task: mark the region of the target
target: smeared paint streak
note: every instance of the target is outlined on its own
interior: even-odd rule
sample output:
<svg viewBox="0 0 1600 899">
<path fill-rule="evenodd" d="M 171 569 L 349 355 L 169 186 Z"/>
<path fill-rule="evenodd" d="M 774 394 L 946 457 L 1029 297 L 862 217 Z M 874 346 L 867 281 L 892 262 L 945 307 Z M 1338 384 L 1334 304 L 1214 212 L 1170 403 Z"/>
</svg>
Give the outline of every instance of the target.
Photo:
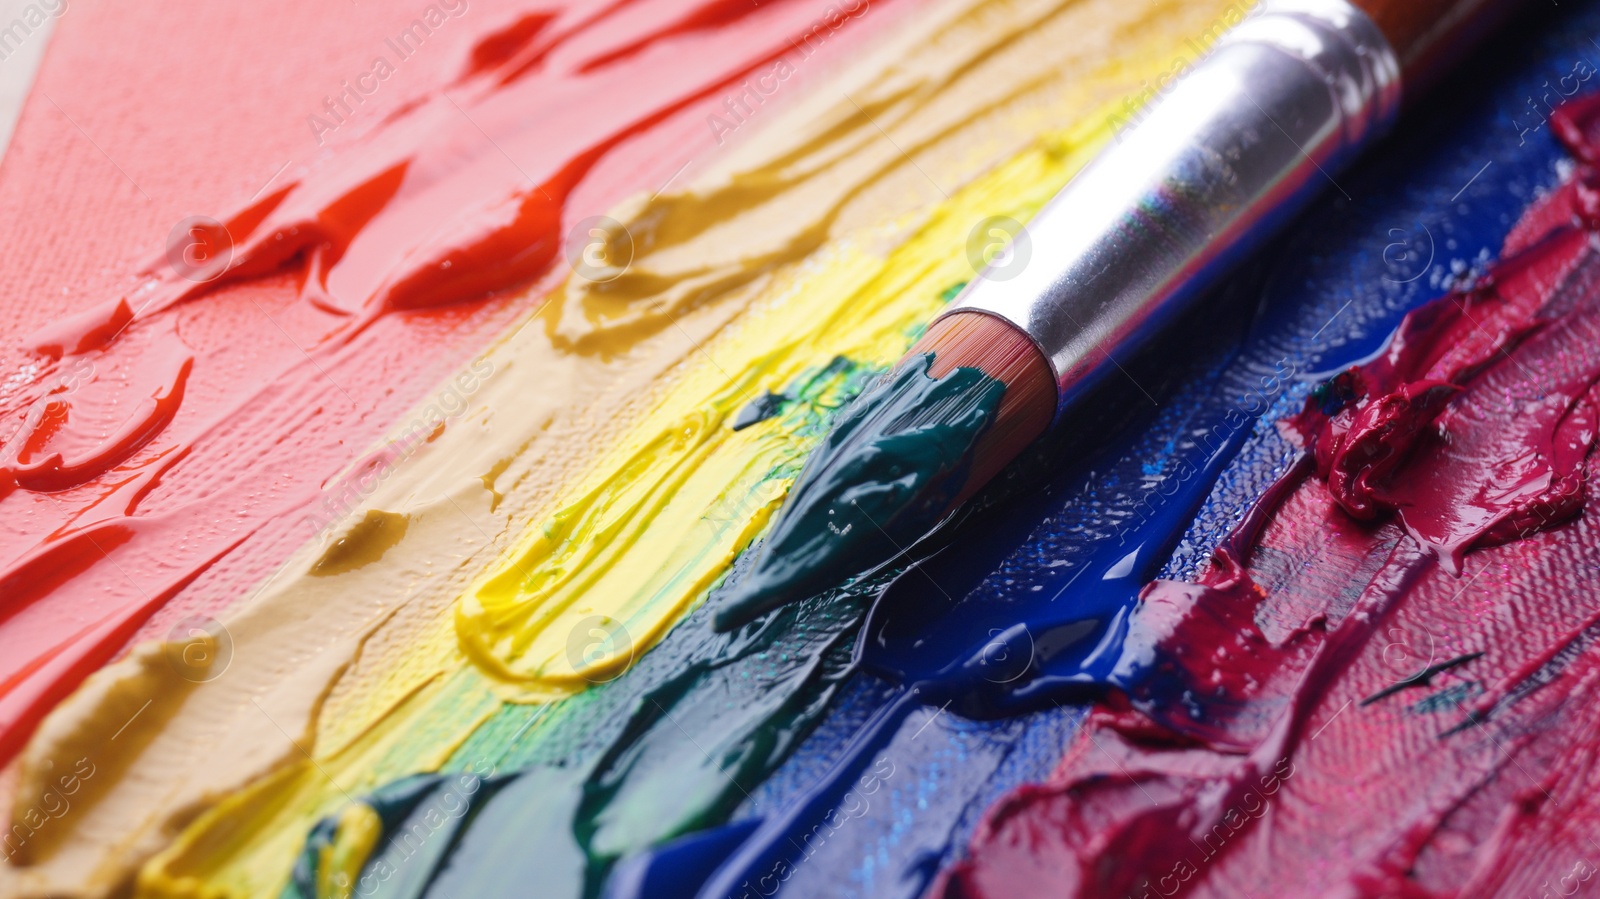
<svg viewBox="0 0 1600 899">
<path fill-rule="evenodd" d="M 786 397 L 769 391 L 752 401 L 743 408 L 735 419 L 732 425 L 733 430 L 738 431 L 766 420 L 778 414 L 786 401 Z"/>
<path fill-rule="evenodd" d="M 1586 570 L 1594 568 L 1600 501 L 1585 488 L 1595 473 L 1594 385 L 1600 377 L 1600 262 L 1592 247 L 1596 218 L 1587 206 L 1600 97 L 1563 106 L 1551 123 L 1582 164 L 1570 180 L 1531 207 L 1505 244 L 1501 259 L 1479 283 L 1409 314 L 1384 355 L 1355 371 L 1347 403 L 1314 396 L 1296 423 L 1326 484 L 1295 471 L 1223 549 L 1198 583 L 1155 582 L 1143 595 L 1138 616 L 1149 676 L 1100 706 L 1050 782 L 1024 788 L 992 808 L 965 861 L 947 873 L 934 895 L 969 897 L 1013 895 L 1047 887 L 1071 895 L 1136 895 L 1183 886 L 1191 896 L 1286 890 L 1306 875 L 1286 860 L 1315 857 L 1319 888 L 1334 891 L 1486 895 L 1531 892 L 1591 857 L 1600 811 L 1592 802 L 1596 616 Z M 1400 696 L 1439 677 L 1454 681 L 1442 692 L 1405 707 Z M 1268 557 L 1304 558 L 1288 576 Z M 1333 839 L 1317 822 L 1342 821 Z M 1351 512 L 1381 521 L 1358 526 Z M 1256 579 L 1275 570 L 1270 588 Z"/>
<path fill-rule="evenodd" d="M 792 598 L 819 592 L 836 582 L 840 572 L 860 574 L 895 558 L 947 515 L 964 487 L 974 445 L 994 418 L 1006 385 L 976 368 L 957 368 L 936 379 L 928 374 L 934 355 L 927 354 L 903 364 L 853 402 L 806 463 L 780 516 L 759 548 L 753 568 L 718 605 L 718 626 L 732 629 Z"/>
<path fill-rule="evenodd" d="M 353 570 L 381 559 L 383 554 L 403 539 L 408 521 L 403 514 L 370 509 L 356 524 L 333 542 L 308 571 L 312 576 L 325 577 Z"/>
</svg>

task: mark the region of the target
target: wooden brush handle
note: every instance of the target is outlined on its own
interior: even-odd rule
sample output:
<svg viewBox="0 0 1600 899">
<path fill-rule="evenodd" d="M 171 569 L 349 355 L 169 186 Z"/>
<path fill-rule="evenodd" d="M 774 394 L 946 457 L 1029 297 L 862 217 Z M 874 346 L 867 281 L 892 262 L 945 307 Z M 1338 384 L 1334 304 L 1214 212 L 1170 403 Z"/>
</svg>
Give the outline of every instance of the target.
<svg viewBox="0 0 1600 899">
<path fill-rule="evenodd" d="M 1401 63 L 1406 97 L 1416 98 L 1416 89 L 1432 83 L 1449 66 L 1499 22 L 1515 5 L 1514 0 L 1350 0 L 1353 4 L 1367 13 L 1385 34 Z"/>
</svg>

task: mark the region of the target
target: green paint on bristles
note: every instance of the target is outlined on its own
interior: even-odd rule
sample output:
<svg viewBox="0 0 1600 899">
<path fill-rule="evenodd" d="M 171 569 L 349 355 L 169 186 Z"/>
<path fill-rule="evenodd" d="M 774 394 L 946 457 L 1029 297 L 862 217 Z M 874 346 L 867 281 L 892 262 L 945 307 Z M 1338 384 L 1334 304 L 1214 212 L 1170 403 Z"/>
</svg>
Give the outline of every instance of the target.
<svg viewBox="0 0 1600 899">
<path fill-rule="evenodd" d="M 754 567 L 736 583 L 717 611 L 718 628 L 738 628 L 785 602 L 822 591 L 889 561 L 935 526 L 950 511 L 964 484 L 975 444 L 995 418 L 1006 384 L 976 368 L 959 367 L 936 379 L 929 374 L 934 354 L 924 353 L 872 384 L 833 425 L 816 451 L 807 459 L 785 504 L 757 552 Z"/>
</svg>

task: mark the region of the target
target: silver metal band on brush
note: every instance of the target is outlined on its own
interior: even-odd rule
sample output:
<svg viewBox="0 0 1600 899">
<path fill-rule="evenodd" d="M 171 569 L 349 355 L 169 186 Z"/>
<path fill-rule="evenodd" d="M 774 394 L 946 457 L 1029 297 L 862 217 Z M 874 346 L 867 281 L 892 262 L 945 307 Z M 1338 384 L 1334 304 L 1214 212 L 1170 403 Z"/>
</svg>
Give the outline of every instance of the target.
<svg viewBox="0 0 1600 899">
<path fill-rule="evenodd" d="M 1399 110 L 1400 70 L 1396 55 L 1376 25 L 1364 13 L 1343 0 L 1264 0 L 1264 8 L 1234 28 L 1133 126 L 1077 175 L 1026 227 L 1033 254 L 1023 267 L 987 267 L 944 313 L 977 310 L 1007 319 L 1031 336 L 1050 361 L 1057 377 L 1062 411 L 1074 397 L 1075 388 L 1106 374 L 1115 364 L 1111 353 L 1129 348 L 1160 327 L 1314 194 L 1361 148 L 1387 130 Z"/>
</svg>

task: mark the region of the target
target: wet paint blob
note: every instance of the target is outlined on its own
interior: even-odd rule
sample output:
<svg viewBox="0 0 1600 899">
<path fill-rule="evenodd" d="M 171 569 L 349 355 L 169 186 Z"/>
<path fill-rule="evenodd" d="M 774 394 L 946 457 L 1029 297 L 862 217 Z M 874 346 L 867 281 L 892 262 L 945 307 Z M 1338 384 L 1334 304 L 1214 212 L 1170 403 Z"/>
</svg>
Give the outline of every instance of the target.
<svg viewBox="0 0 1600 899">
<path fill-rule="evenodd" d="M 947 515 L 964 486 L 974 447 L 994 418 L 1006 385 L 976 368 L 958 367 L 937 378 L 929 376 L 934 354 L 924 354 L 907 361 L 852 402 L 806 464 L 769 533 L 760 546 L 753 567 L 722 600 L 717 613 L 718 628 L 731 629 L 790 599 L 811 595 L 894 559 Z"/>
</svg>

